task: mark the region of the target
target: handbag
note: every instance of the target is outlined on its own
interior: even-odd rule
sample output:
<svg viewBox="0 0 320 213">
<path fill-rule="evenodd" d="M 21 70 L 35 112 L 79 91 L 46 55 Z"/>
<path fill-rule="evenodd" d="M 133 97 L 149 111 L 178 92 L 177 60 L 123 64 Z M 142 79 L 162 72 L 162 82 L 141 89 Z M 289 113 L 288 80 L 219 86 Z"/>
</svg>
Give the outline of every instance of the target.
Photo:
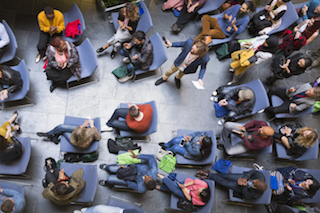
<svg viewBox="0 0 320 213">
<path fill-rule="evenodd" d="M 177 202 L 177 207 L 189 212 L 194 212 L 198 210 L 198 208 L 194 206 L 193 206 L 192 202 L 184 198 L 179 198 L 179 200 Z"/>
<path fill-rule="evenodd" d="M 164 155 L 170 155 L 174 156 L 173 152 L 168 150 L 160 149 L 159 149 L 156 155 L 156 160 L 157 158 L 160 162 L 161 161 Z"/>
</svg>

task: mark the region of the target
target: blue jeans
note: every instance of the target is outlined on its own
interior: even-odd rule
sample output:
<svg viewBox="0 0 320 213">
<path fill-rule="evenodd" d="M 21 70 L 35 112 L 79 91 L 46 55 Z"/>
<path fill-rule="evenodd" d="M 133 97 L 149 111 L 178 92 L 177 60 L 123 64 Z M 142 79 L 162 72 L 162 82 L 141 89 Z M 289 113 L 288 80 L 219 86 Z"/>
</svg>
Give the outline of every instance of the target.
<svg viewBox="0 0 320 213">
<path fill-rule="evenodd" d="M 126 181 L 123 180 L 118 178 L 116 174 L 118 169 L 120 168 L 120 166 L 116 164 L 110 164 L 112 165 L 108 165 L 106 169 L 111 175 L 109 175 L 106 181 L 108 184 L 113 185 L 118 185 L 127 186 Z"/>
<path fill-rule="evenodd" d="M 170 142 L 165 143 L 166 150 L 168 150 L 178 154 L 183 155 L 186 153 L 186 149 L 182 146 L 179 145 L 182 139 L 184 139 L 184 137 L 182 136 L 178 137 L 176 137 L 169 141 Z"/>
<path fill-rule="evenodd" d="M 70 143 L 70 138 L 73 131 L 77 126 L 78 128 L 78 125 L 61 124 L 61 125 L 56 126 L 54 129 L 48 132 L 47 133 L 53 136 L 53 140 L 58 140 L 58 137 L 59 139 L 60 135 L 63 135 Z"/>
<path fill-rule="evenodd" d="M 125 119 L 129 111 L 129 108 L 119 108 L 115 110 L 113 114 L 109 120 L 106 124 L 107 126 L 115 128 L 121 130 L 134 132 L 134 130 L 130 129 L 127 124 L 125 120 L 118 120 L 120 117 Z"/>
<path fill-rule="evenodd" d="M 213 174 L 215 173 L 210 173 L 208 179 L 213 180 L 220 185 L 221 185 L 229 189 L 231 189 L 237 192 L 242 192 L 242 187 L 238 185 L 237 180 L 238 182 L 238 179 L 243 177 L 243 174 L 225 174 L 221 173 Z"/>
<path fill-rule="evenodd" d="M 177 196 L 177 197 L 182 198 L 186 198 L 181 189 L 176 182 L 175 182 L 168 178 L 163 178 L 162 181 L 163 183 L 161 187 L 160 186 L 160 190 L 170 192 Z"/>
</svg>

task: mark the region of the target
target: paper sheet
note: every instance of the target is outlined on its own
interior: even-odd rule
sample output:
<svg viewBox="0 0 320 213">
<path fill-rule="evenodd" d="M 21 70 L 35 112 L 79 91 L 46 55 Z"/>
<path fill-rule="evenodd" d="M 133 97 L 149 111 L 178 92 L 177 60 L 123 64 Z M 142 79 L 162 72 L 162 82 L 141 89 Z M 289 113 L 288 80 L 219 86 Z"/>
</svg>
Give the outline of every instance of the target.
<svg viewBox="0 0 320 213">
<path fill-rule="evenodd" d="M 192 81 L 193 85 L 198 89 L 206 89 L 198 83 L 198 81 Z"/>
</svg>

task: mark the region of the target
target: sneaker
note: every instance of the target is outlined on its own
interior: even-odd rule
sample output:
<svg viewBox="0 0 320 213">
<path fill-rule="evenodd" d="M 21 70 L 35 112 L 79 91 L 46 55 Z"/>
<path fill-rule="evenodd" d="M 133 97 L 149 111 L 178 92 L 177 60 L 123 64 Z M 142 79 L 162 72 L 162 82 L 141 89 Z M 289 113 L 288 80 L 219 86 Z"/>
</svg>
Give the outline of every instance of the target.
<svg viewBox="0 0 320 213">
<path fill-rule="evenodd" d="M 226 84 L 229 86 L 233 84 L 234 83 L 231 81 Z"/>
<path fill-rule="evenodd" d="M 257 170 L 264 170 L 264 167 L 259 165 L 260 164 L 254 163 L 253 162 L 253 167 Z"/>
<path fill-rule="evenodd" d="M 35 133 L 37 134 L 37 136 L 41 137 L 45 137 L 49 138 L 53 136 L 49 135 L 51 134 L 40 132 Z"/>
<path fill-rule="evenodd" d="M 81 213 L 85 213 L 88 208 L 82 208 L 81 211 Z"/>
<path fill-rule="evenodd" d="M 212 96 L 217 96 L 218 92 L 217 94 L 217 91 L 213 91 L 212 94 Z"/>
<path fill-rule="evenodd" d="M 167 81 L 162 79 L 164 78 L 162 78 L 158 79 L 155 83 L 156 87 L 157 86 Z"/>
<path fill-rule="evenodd" d="M 181 80 L 176 78 L 175 79 L 175 83 L 177 88 L 180 89 L 181 85 Z"/>
<path fill-rule="evenodd" d="M 129 76 L 127 75 L 124 77 L 119 79 L 119 82 L 123 83 L 133 78 L 133 75 Z"/>
<path fill-rule="evenodd" d="M 233 68 L 229 68 L 229 72 L 234 73 L 234 69 Z"/>
<path fill-rule="evenodd" d="M 210 97 L 210 100 L 213 102 L 218 102 L 218 98 L 216 97 Z"/>
<path fill-rule="evenodd" d="M 98 53 L 100 53 L 104 51 L 105 49 L 102 47 L 101 47 L 95 51 Z"/>
<path fill-rule="evenodd" d="M 317 51 L 309 50 L 307 50 L 306 52 L 306 56 L 307 55 L 311 57 L 315 57 L 314 58 L 318 57 Z"/>
<path fill-rule="evenodd" d="M 217 122 L 219 126 L 220 126 L 224 125 L 225 121 L 224 119 L 221 119 Z"/>
<path fill-rule="evenodd" d="M 212 40 L 211 36 L 205 36 L 205 43 L 208 44 L 212 42 Z"/>
<path fill-rule="evenodd" d="M 174 33 L 178 33 L 182 30 L 177 26 L 179 25 L 175 24 L 172 26 L 172 30 Z"/>
<path fill-rule="evenodd" d="M 113 127 L 110 127 L 106 125 L 101 127 L 101 132 L 112 132 L 113 131 Z"/>
<path fill-rule="evenodd" d="M 35 60 L 35 63 L 37 63 L 41 60 L 41 56 L 40 53 L 38 53 Z"/>
<path fill-rule="evenodd" d="M 319 60 L 317 59 L 313 61 L 311 66 L 314 67 L 318 66 L 319 64 Z"/>
<path fill-rule="evenodd" d="M 43 59 L 44 63 L 47 59 L 47 56 L 44 56 Z"/>
<path fill-rule="evenodd" d="M 126 58 L 123 58 L 123 62 L 128 64 L 129 62 L 130 64 L 130 59 L 128 57 L 124 57 Z"/>
</svg>

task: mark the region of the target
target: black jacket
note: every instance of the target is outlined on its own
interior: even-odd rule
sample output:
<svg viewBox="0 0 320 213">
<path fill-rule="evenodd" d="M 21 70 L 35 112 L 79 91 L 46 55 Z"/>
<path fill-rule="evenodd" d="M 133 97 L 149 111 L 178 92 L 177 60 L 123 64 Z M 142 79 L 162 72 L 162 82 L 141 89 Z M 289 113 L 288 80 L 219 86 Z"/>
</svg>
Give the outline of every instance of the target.
<svg viewBox="0 0 320 213">
<path fill-rule="evenodd" d="M 3 77 L 1 78 L 0 79 L 0 90 L 4 90 L 3 85 L 8 85 L 9 87 L 7 88 L 8 92 L 8 93 L 12 93 L 21 89 L 22 88 L 23 82 L 22 80 L 19 72 L 11 69 L 11 68 L 7 66 L 3 66 L 2 73 Z"/>
<path fill-rule="evenodd" d="M 250 199 L 256 199 L 262 196 L 263 192 L 256 189 L 252 188 L 248 186 L 242 186 L 242 192 L 243 198 Z M 265 181 L 265 179 L 264 175 L 260 172 L 256 170 L 251 170 L 247 172 L 243 172 L 243 178 L 245 178 L 248 180 L 254 180 L 258 179 L 262 181 Z"/>
<path fill-rule="evenodd" d="M 7 143 L 9 144 L 7 148 L 4 150 L 0 151 L 0 161 L 5 162 L 9 162 L 21 156 L 23 151 L 22 150 L 22 146 L 20 142 L 13 136 L 11 138 L 13 141 L 13 143 Z"/>
</svg>

